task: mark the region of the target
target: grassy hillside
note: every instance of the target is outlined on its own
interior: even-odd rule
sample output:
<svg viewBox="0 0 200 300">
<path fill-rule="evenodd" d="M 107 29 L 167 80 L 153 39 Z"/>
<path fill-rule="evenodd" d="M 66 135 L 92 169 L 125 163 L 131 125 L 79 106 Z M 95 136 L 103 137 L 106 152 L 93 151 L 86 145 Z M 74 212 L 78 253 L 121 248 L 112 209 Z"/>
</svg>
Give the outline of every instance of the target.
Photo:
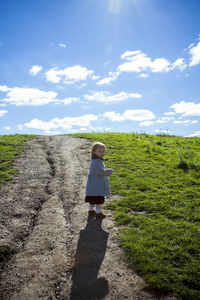
<svg viewBox="0 0 200 300">
<path fill-rule="evenodd" d="M 14 169 L 12 167 L 13 162 L 17 155 L 19 155 L 24 148 L 24 143 L 34 137 L 33 135 L 2 135 L 4 136 L 0 136 L 0 184 L 12 179 L 13 175 L 15 175 L 17 171 Z"/>
<path fill-rule="evenodd" d="M 152 287 L 161 289 L 168 293 L 173 293 L 184 299 L 200 299 L 200 138 L 188 138 L 168 136 L 159 136 L 117 133 L 93 134 L 80 134 L 75 136 L 103 142 L 107 145 L 106 166 L 114 169 L 114 174 L 110 178 L 112 193 L 120 195 L 120 200 L 107 205 L 114 213 L 117 224 L 121 226 L 120 242 L 125 251 L 128 262 L 144 276 L 146 280 Z"/>
</svg>

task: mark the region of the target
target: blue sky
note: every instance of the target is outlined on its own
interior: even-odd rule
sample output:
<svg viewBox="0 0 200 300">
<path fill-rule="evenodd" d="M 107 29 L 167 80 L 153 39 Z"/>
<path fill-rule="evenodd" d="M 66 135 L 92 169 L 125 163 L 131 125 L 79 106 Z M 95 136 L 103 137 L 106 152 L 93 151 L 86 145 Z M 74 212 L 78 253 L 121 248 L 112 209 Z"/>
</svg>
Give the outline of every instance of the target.
<svg viewBox="0 0 200 300">
<path fill-rule="evenodd" d="M 163 133 L 182 136 L 200 136 L 200 16 L 200 0 L 55 0 L 0 0 L 0 134 L 31 133 L 48 135 L 81 132 L 128 132 L 158 134 Z"/>
</svg>

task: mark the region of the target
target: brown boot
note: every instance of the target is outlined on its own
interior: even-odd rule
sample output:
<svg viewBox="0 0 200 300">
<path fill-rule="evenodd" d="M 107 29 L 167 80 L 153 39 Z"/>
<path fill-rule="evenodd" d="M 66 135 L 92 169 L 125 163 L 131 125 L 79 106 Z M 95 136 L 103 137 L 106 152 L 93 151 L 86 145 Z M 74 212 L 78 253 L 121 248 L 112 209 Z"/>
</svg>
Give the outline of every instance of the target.
<svg viewBox="0 0 200 300">
<path fill-rule="evenodd" d="M 95 216 L 96 212 L 93 210 L 89 210 L 88 213 L 89 216 Z"/>
<path fill-rule="evenodd" d="M 101 212 L 99 213 L 95 213 L 95 217 L 98 219 L 104 219 L 106 216 L 107 215 Z"/>
</svg>

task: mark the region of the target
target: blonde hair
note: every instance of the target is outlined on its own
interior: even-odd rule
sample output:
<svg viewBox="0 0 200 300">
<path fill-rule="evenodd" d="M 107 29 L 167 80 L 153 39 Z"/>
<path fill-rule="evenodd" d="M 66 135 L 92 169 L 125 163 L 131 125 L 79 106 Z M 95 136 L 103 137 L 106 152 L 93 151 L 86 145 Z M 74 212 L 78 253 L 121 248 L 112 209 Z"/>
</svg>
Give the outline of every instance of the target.
<svg viewBox="0 0 200 300">
<path fill-rule="evenodd" d="M 93 154 L 97 149 L 97 148 L 101 147 L 106 148 L 106 147 L 103 143 L 99 142 L 95 142 L 92 147 L 92 152 L 91 150 L 92 154 L 91 152 L 92 156 Z"/>
</svg>

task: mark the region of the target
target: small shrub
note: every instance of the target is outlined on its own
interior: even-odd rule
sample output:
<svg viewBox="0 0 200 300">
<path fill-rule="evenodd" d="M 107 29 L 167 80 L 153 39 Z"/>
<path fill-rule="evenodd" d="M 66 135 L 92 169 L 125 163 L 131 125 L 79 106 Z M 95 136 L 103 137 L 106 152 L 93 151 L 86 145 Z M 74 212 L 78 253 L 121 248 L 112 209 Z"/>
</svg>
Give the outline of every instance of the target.
<svg viewBox="0 0 200 300">
<path fill-rule="evenodd" d="M 188 171 L 189 170 L 189 166 L 188 166 L 187 162 L 182 160 L 182 161 L 179 162 L 178 167 L 179 169 L 183 169 L 184 171 Z"/>
<path fill-rule="evenodd" d="M 184 171 L 188 171 L 189 169 L 188 163 L 187 162 L 184 158 L 182 153 L 179 153 L 179 163 L 177 167 L 178 168 L 184 170 Z"/>
</svg>

